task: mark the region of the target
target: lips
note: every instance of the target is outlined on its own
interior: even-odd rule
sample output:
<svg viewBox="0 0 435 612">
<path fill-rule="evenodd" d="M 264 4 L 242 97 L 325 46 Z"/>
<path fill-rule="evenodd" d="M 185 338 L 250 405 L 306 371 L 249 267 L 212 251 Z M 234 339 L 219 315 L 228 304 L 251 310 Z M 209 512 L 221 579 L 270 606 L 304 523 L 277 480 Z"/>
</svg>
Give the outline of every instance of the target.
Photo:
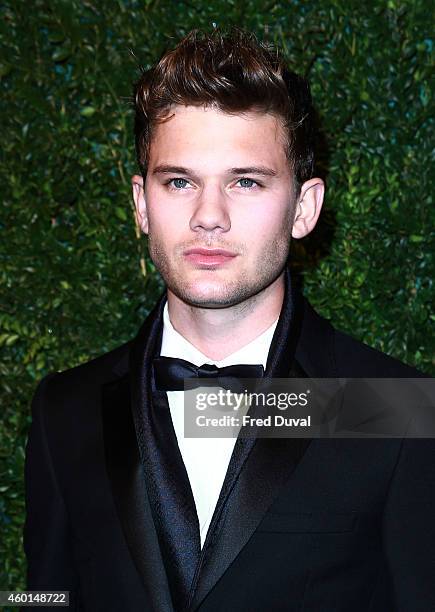
<svg viewBox="0 0 435 612">
<path fill-rule="evenodd" d="M 184 253 L 184 255 L 188 261 L 198 266 L 209 266 L 217 267 L 229 262 L 234 259 L 237 255 L 229 251 L 221 249 L 193 248 L 195 249 L 190 249 Z"/>
</svg>

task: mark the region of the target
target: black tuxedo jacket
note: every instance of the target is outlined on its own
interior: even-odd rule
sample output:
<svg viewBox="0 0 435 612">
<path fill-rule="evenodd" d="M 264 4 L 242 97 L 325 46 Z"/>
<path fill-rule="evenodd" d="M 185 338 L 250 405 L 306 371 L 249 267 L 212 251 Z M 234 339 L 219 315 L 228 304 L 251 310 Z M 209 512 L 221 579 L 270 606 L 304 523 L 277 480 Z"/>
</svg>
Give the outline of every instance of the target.
<svg viewBox="0 0 435 612">
<path fill-rule="evenodd" d="M 190 610 L 204 612 L 360 612 L 435 612 L 435 443 L 430 439 L 257 439 L 226 500 L 219 526 L 204 549 L 202 567 Z M 137 436 L 141 397 L 137 390 L 141 382 L 134 345 L 137 339 L 79 367 L 46 377 L 38 387 L 33 404 L 33 418 L 26 455 L 26 493 L 27 515 L 24 534 L 29 590 L 69 590 L 72 610 L 115 612 L 173 612 L 168 582 L 152 517 L 140 453 L 141 438 Z M 296 359 L 309 377 L 415 377 L 418 372 L 336 330 L 303 299 L 299 327 L 294 346 Z M 140 334 L 155 334 L 159 314 L 151 314 Z"/>
</svg>

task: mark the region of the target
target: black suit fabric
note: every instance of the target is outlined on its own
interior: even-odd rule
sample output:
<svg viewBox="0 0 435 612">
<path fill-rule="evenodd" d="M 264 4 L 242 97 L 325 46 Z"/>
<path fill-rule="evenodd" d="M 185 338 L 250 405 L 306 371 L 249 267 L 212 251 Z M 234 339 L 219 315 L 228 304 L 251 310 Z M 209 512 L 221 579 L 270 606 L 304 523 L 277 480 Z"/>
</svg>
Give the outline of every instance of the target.
<svg viewBox="0 0 435 612">
<path fill-rule="evenodd" d="M 188 610 L 203 612 L 435 612 L 435 443 L 428 439 L 258 439 L 247 445 L 235 444 L 241 455 L 232 461 L 202 553 L 201 562 Z M 33 417 L 26 454 L 26 493 L 27 515 L 24 534 L 29 590 L 70 590 L 71 610 L 115 612 L 175 612 L 149 496 L 141 435 L 147 395 L 143 391 L 143 345 L 161 334 L 162 301 L 144 324 L 136 339 L 90 362 L 67 371 L 46 377 L 39 385 L 32 406 Z M 418 372 L 334 329 L 328 321 L 318 315 L 303 297 L 297 298 L 284 373 L 278 368 L 279 376 L 302 374 L 309 377 L 416 377 Z M 275 348 L 282 338 L 282 331 L 274 338 Z"/>
</svg>

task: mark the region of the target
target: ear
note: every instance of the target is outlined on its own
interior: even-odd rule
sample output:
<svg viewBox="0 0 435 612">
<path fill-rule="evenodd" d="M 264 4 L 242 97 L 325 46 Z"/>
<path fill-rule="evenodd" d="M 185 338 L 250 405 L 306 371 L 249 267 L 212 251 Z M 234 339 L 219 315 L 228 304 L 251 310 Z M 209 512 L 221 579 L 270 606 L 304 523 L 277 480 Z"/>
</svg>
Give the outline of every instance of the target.
<svg viewBox="0 0 435 612">
<path fill-rule="evenodd" d="M 321 178 L 314 178 L 303 183 L 297 203 L 296 208 L 292 231 L 292 237 L 297 239 L 302 238 L 311 232 L 314 228 L 319 217 L 323 202 L 325 186 Z"/>
<path fill-rule="evenodd" d="M 138 175 L 134 175 L 131 180 L 132 185 L 133 199 L 135 204 L 137 224 L 145 234 L 148 234 L 148 221 L 145 198 L 143 178 Z"/>
</svg>

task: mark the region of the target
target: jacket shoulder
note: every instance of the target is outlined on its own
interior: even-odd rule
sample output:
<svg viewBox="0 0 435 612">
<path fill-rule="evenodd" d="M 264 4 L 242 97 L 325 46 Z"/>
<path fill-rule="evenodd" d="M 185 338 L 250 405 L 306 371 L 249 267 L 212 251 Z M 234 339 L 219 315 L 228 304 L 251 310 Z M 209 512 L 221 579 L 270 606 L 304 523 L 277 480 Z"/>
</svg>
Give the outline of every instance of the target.
<svg viewBox="0 0 435 612">
<path fill-rule="evenodd" d="M 302 329 L 303 347 L 304 358 L 310 363 L 321 364 L 321 367 L 313 370 L 319 372 L 319 376 L 366 378 L 415 378 L 427 376 L 415 368 L 404 363 L 397 359 L 378 350 L 334 327 L 331 321 L 319 314 L 305 298 L 304 300 L 304 312 Z"/>
<path fill-rule="evenodd" d="M 348 334 L 334 328 L 334 344 L 336 364 L 339 376 L 350 377 L 356 376 L 360 377 L 385 378 L 417 378 L 425 375 L 417 369 L 389 355 L 371 347 L 363 342 L 356 339 Z"/>
<path fill-rule="evenodd" d="M 93 388 L 95 389 L 106 383 L 127 373 L 129 366 L 129 354 L 131 345 L 133 341 L 131 340 L 119 346 L 88 361 L 66 370 L 55 373 L 51 373 L 41 380 L 40 386 L 45 386 L 49 392 L 50 397 L 57 398 L 60 393 L 62 397 L 69 396 L 77 396 Z"/>
</svg>

